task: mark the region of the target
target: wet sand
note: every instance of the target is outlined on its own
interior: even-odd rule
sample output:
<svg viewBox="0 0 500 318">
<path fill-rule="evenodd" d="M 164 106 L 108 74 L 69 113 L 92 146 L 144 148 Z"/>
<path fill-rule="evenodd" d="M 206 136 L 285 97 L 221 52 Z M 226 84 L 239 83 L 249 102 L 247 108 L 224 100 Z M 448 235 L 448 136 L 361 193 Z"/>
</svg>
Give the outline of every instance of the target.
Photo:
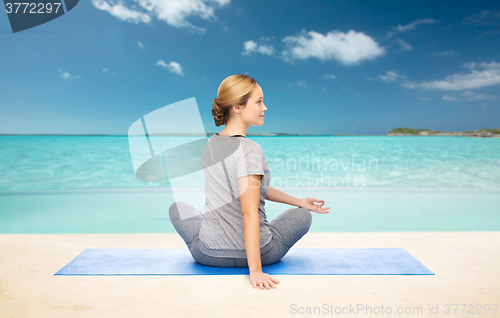
<svg viewBox="0 0 500 318">
<path fill-rule="evenodd" d="M 248 275 L 170 276 L 54 276 L 55 273 L 87 248 L 141 248 L 148 249 L 187 248 L 178 234 L 0 234 L 0 317 L 7 317 L 245 317 L 350 316 L 373 317 L 500 317 L 500 308 L 493 314 L 494 304 L 500 304 L 500 232 L 403 232 L 337 233 L 309 232 L 293 248 L 403 248 L 436 274 L 433 275 L 273 275 L 281 282 L 276 289 L 266 290 L 252 289 Z M 490 314 L 484 314 L 487 303 L 491 308 Z M 435 313 L 437 305 L 437 314 L 429 313 L 429 304 Z M 464 305 L 456 307 L 451 304 L 468 304 L 464 311 Z M 387 306 L 391 308 L 392 314 L 387 313 Z M 452 312 L 446 313 L 448 307 Z"/>
</svg>

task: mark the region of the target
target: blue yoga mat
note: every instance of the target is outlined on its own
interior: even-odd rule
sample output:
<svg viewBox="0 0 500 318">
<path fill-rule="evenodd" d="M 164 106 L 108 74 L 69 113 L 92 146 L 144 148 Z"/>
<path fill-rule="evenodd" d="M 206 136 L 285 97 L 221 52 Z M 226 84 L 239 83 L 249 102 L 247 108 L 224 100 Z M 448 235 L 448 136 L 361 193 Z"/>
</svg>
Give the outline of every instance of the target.
<svg viewBox="0 0 500 318">
<path fill-rule="evenodd" d="M 412 275 L 434 275 L 434 273 L 425 267 L 415 258 L 402 248 L 293 248 L 277 263 L 262 267 L 264 272 L 271 275 Z M 195 262 L 190 253 L 187 249 L 87 249 L 53 275 L 248 275 L 248 268 L 228 267 L 216 267 L 206 266 Z"/>
</svg>

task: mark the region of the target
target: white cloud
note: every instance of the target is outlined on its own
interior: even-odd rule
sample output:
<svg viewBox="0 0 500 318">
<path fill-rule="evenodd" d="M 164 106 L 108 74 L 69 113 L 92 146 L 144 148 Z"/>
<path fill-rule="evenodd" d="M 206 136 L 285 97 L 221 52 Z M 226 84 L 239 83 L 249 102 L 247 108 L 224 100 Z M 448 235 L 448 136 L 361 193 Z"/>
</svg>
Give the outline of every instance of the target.
<svg viewBox="0 0 500 318">
<path fill-rule="evenodd" d="M 472 70 L 475 68 L 476 68 L 477 64 L 476 62 L 470 62 L 468 63 L 464 63 L 463 66 Z"/>
<path fill-rule="evenodd" d="M 453 96 L 448 95 L 444 95 L 443 94 L 442 99 L 446 101 L 474 101 L 495 100 L 499 100 L 498 96 L 494 96 L 489 94 L 479 94 L 472 91 L 466 91 L 462 93 L 457 95 L 457 94 Z"/>
<path fill-rule="evenodd" d="M 406 32 L 415 29 L 418 25 L 425 24 L 431 24 L 439 22 L 438 20 L 430 19 L 421 19 L 411 22 L 410 24 L 404 25 L 400 25 L 396 26 L 393 30 L 389 32 L 387 38 L 389 38 L 393 36 L 397 33 Z"/>
<path fill-rule="evenodd" d="M 110 73 L 110 70 L 107 68 L 103 68 L 102 72 L 105 73 Z M 111 74 L 116 75 L 116 73 L 114 72 Z"/>
<path fill-rule="evenodd" d="M 496 25 L 500 24 L 500 11 L 490 11 L 486 10 L 473 15 L 465 19 L 464 23 L 468 24 L 483 25 Z"/>
<path fill-rule="evenodd" d="M 298 81 L 294 83 L 290 83 L 287 87 L 296 86 L 300 86 L 309 88 L 310 86 L 306 84 L 306 83 L 305 79 L 301 79 L 303 80 L 298 80 Z"/>
<path fill-rule="evenodd" d="M 473 24 L 477 27 L 487 27 L 487 31 L 483 33 L 478 37 L 480 37 L 491 34 L 496 34 L 500 33 L 500 11 L 492 11 L 486 10 L 473 15 L 464 20 L 464 24 Z"/>
<path fill-rule="evenodd" d="M 418 25 L 423 24 L 431 24 L 439 22 L 438 20 L 430 19 L 420 19 L 422 20 L 418 20 L 414 21 L 407 25 L 399 25 L 394 29 L 397 30 L 399 32 L 404 32 L 415 29 Z"/>
<path fill-rule="evenodd" d="M 474 100 L 496 100 L 499 98 L 497 97 L 492 95 L 486 94 L 478 94 L 472 91 L 466 91 L 462 93 L 462 96 L 466 97 L 467 99 L 471 101 Z"/>
<path fill-rule="evenodd" d="M 387 71 L 385 75 L 378 75 L 378 76 L 382 81 L 389 82 L 396 82 L 402 79 L 406 78 L 406 76 L 397 74 L 395 71 Z"/>
<path fill-rule="evenodd" d="M 138 40 L 137 45 L 142 49 L 144 49 L 144 44 L 139 41 Z"/>
<path fill-rule="evenodd" d="M 262 36 L 258 39 L 265 41 L 269 41 L 274 39 L 275 37 L 276 36 L 265 37 L 267 36 Z"/>
<path fill-rule="evenodd" d="M 473 62 L 464 64 L 464 67 L 470 68 L 470 73 L 462 73 L 450 75 L 443 80 L 425 81 L 417 83 L 409 81 L 403 84 L 405 87 L 410 89 L 419 88 L 427 90 L 439 90 L 456 91 L 476 89 L 500 84 L 500 64 L 494 61 L 490 63 L 482 63 L 478 64 Z"/>
<path fill-rule="evenodd" d="M 266 55 L 273 55 L 274 53 L 274 47 L 270 45 L 262 44 L 258 44 L 255 42 L 250 40 L 245 42 L 244 43 L 244 51 L 241 53 L 244 55 L 249 55 L 252 53 L 258 53 Z"/>
<path fill-rule="evenodd" d="M 443 95 L 442 98 L 443 100 L 448 101 L 458 101 L 461 100 L 457 98 L 452 96 L 447 95 Z"/>
<path fill-rule="evenodd" d="M 150 23 L 151 19 L 149 15 L 143 13 L 136 10 L 132 10 L 126 7 L 122 2 L 116 3 L 108 3 L 108 0 L 92 0 L 92 3 L 97 9 L 105 11 L 123 21 L 134 23 L 136 24 L 141 22 L 146 23 Z"/>
<path fill-rule="evenodd" d="M 229 4 L 230 0 L 135 0 L 140 8 L 133 7 L 129 8 L 124 5 L 122 1 L 116 3 L 112 0 L 92 0 L 92 4 L 98 9 L 108 12 L 112 15 L 123 21 L 134 23 L 151 23 L 151 17 L 155 17 L 159 20 L 164 21 L 168 24 L 178 28 L 188 28 L 202 33 L 206 32 L 204 28 L 197 27 L 188 22 L 186 19 L 191 16 L 198 17 L 207 20 L 215 20 L 214 9 L 223 7 Z"/>
<path fill-rule="evenodd" d="M 433 53 L 429 56 L 431 56 L 448 57 L 452 55 L 454 55 L 457 53 L 452 50 L 447 50 L 449 51 L 437 52 L 431 52 Z"/>
<path fill-rule="evenodd" d="M 401 39 L 397 39 L 398 42 L 400 46 L 401 51 L 405 51 L 412 50 L 412 47 L 407 43 L 403 40 Z"/>
<path fill-rule="evenodd" d="M 336 79 L 337 77 L 335 75 L 327 74 L 323 77 L 326 79 Z"/>
<path fill-rule="evenodd" d="M 72 76 L 69 72 L 65 71 L 62 71 L 60 68 L 59 70 L 61 73 L 60 77 L 64 79 L 75 79 L 80 77 L 78 76 Z"/>
<path fill-rule="evenodd" d="M 372 38 L 361 32 L 356 32 L 352 30 L 346 33 L 338 31 L 333 31 L 329 32 L 325 35 L 312 31 L 306 33 L 303 29 L 300 34 L 296 36 L 287 36 L 282 41 L 286 43 L 287 47 L 282 53 L 282 58 L 286 61 L 292 62 L 298 59 L 303 59 L 316 58 L 323 61 L 328 60 L 336 60 L 346 66 L 358 64 L 365 60 L 371 60 L 385 53 L 383 48 Z"/>
<path fill-rule="evenodd" d="M 484 93 L 477 93 L 471 90 L 500 84 L 500 63 L 493 61 L 489 63 L 484 62 L 480 63 L 472 62 L 463 64 L 463 66 L 469 69 L 470 73 L 460 73 L 447 76 L 444 80 L 440 80 L 416 82 L 410 80 L 404 75 L 397 74 L 395 71 L 389 71 L 382 75 L 377 75 L 381 80 L 387 82 L 398 82 L 404 87 L 410 89 L 435 90 L 456 92 L 463 91 L 459 93 L 454 93 L 442 95 L 442 99 L 449 102 L 462 101 L 489 101 L 500 100 L 500 96 L 496 96 Z M 427 100 L 427 98 L 418 97 L 422 100 Z"/>
<path fill-rule="evenodd" d="M 172 73 L 184 76 L 181 65 L 179 63 L 172 61 L 171 60 L 169 64 L 166 64 L 163 60 L 159 60 L 155 65 L 160 66 L 166 68 Z"/>
<path fill-rule="evenodd" d="M 460 106 L 459 109 L 462 110 L 471 109 L 480 108 L 478 109 L 484 108 L 488 106 L 486 103 L 483 103 L 483 104 L 472 106 Z"/>
</svg>

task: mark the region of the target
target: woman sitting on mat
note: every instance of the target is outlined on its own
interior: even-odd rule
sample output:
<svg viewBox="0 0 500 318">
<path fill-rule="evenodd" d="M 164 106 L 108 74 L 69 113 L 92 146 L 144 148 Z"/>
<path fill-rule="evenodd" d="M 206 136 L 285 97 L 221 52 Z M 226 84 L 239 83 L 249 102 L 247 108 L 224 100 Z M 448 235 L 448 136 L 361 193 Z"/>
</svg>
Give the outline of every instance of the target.
<svg viewBox="0 0 500 318">
<path fill-rule="evenodd" d="M 187 202 L 175 201 L 169 208 L 170 218 L 176 230 L 186 243 L 193 258 L 200 264 L 219 267 L 249 267 L 250 281 L 253 288 L 275 288 L 279 281 L 262 271 L 262 266 L 273 264 L 281 260 L 293 245 L 308 232 L 312 221 L 311 211 L 323 214 L 328 213 L 328 207 L 323 209 L 324 201 L 313 198 L 298 199 L 269 186 L 270 180 L 270 171 L 261 146 L 255 142 L 246 138 L 246 130 L 252 126 L 261 126 L 264 121 L 264 114 L 267 109 L 263 101 L 263 91 L 253 77 L 237 73 L 223 80 L 214 99 L 212 112 L 216 126 L 226 125 L 222 132 L 213 134 L 208 140 L 203 155 L 206 200 L 203 215 Z M 288 209 L 270 222 L 266 219 L 265 206 L 265 199 L 298 207 Z M 181 219 L 180 215 L 197 215 Z"/>
</svg>

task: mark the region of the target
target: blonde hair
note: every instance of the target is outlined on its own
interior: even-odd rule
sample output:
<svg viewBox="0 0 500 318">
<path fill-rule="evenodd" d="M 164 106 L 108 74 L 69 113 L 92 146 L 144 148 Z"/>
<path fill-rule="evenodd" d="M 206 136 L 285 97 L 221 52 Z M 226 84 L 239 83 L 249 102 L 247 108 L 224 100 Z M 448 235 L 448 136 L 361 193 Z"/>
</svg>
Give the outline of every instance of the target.
<svg viewBox="0 0 500 318">
<path fill-rule="evenodd" d="M 244 107 L 247 103 L 250 97 L 252 90 L 256 87 L 257 83 L 255 79 L 245 74 L 236 74 L 228 77 L 223 80 L 220 85 L 217 92 L 217 96 L 213 101 L 212 115 L 214 116 L 215 123 L 217 127 L 226 124 L 230 117 L 230 110 L 234 104 Z"/>
</svg>

